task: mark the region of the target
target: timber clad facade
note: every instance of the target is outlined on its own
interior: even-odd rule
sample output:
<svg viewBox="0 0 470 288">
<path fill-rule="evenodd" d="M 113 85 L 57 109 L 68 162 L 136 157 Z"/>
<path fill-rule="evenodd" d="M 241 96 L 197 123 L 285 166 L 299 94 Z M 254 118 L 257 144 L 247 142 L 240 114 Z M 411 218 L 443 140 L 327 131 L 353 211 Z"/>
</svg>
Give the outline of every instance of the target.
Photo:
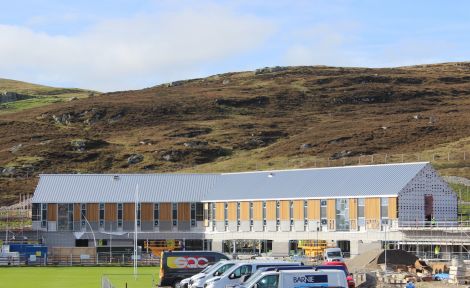
<svg viewBox="0 0 470 288">
<path fill-rule="evenodd" d="M 364 231 L 382 233 L 384 226 L 399 227 L 401 223 L 424 221 L 432 217 L 438 220 L 457 220 L 457 202 L 455 194 L 428 163 L 398 164 L 242 173 L 216 174 L 84 175 L 42 175 L 33 199 L 33 229 L 46 232 L 46 237 L 53 237 L 52 232 L 71 233 L 78 239 L 91 239 L 90 232 L 95 231 L 99 238 L 106 239 L 111 232 L 126 241 L 127 233 L 132 233 L 137 228 L 140 239 L 198 239 L 202 241 L 213 241 L 212 247 L 216 250 L 232 249 L 227 244 L 235 234 L 241 239 L 258 239 L 276 247 L 276 241 L 294 241 L 292 234 L 299 239 L 311 239 L 311 232 L 322 235 L 323 239 L 347 239 Z M 138 183 L 139 190 L 137 207 L 135 201 L 135 188 Z"/>
</svg>

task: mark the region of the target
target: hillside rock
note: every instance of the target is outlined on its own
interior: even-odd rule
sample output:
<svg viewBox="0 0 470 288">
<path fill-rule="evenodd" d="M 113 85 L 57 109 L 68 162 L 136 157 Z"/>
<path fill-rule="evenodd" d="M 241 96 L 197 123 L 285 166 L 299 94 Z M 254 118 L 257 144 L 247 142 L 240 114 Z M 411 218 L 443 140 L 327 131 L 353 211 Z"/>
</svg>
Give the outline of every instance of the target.
<svg viewBox="0 0 470 288">
<path fill-rule="evenodd" d="M 15 92 L 11 92 L 3 91 L 5 92 L 0 92 L 0 104 L 4 103 L 13 102 L 21 100 L 29 99 L 34 97 L 29 95 L 21 94 Z"/>
<path fill-rule="evenodd" d="M 70 141 L 70 145 L 72 146 L 72 150 L 82 152 L 86 150 L 98 148 L 108 145 L 106 141 L 98 139 L 97 140 L 91 139 L 78 139 Z"/>
<path fill-rule="evenodd" d="M 135 154 L 131 155 L 131 156 L 127 158 L 127 163 L 130 164 L 136 164 L 142 162 L 144 160 L 144 156 L 141 154 Z"/>
</svg>

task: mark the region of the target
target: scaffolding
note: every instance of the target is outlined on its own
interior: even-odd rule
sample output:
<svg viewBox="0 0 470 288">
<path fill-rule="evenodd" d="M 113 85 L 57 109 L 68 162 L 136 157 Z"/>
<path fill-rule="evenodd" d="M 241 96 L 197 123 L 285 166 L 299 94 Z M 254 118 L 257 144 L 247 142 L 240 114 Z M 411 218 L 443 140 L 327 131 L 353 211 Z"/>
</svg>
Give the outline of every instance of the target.
<svg viewBox="0 0 470 288">
<path fill-rule="evenodd" d="M 20 194 L 18 203 L 13 205 L 9 206 L 0 207 L 0 240 L 4 243 L 23 241 L 23 237 L 22 236 L 24 233 L 32 230 L 32 198 L 30 194 Z"/>
<path fill-rule="evenodd" d="M 179 250 L 184 247 L 183 246 L 182 240 L 146 240 L 144 243 L 144 248 L 151 251 L 151 253 L 155 256 L 160 257 L 161 253 L 164 251 L 170 251 Z"/>
<path fill-rule="evenodd" d="M 463 259 L 470 259 L 470 221 L 461 221 L 449 223 L 445 223 L 441 222 L 423 223 L 426 225 L 421 225 L 402 227 L 398 228 L 403 234 L 403 239 L 397 243 L 400 248 L 414 253 L 419 257 L 425 259 L 449 260 L 455 257 Z"/>
</svg>

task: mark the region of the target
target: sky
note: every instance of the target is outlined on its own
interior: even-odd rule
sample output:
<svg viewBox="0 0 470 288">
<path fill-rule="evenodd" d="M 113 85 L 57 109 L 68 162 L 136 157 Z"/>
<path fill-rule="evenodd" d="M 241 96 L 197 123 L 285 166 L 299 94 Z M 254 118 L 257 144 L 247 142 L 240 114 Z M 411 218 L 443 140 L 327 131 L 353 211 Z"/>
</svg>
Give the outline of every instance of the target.
<svg viewBox="0 0 470 288">
<path fill-rule="evenodd" d="M 470 60 L 470 1 L 462 0 L 349 0 L 268 0 L 233 0 L 229 1 L 189 0 L 0 0 L 0 77 L 60 87 L 74 87 L 98 90 L 102 92 L 145 88 L 172 81 L 209 76 L 220 73 L 252 70 L 268 66 L 319 65 L 374 67 L 388 67 Z"/>
</svg>

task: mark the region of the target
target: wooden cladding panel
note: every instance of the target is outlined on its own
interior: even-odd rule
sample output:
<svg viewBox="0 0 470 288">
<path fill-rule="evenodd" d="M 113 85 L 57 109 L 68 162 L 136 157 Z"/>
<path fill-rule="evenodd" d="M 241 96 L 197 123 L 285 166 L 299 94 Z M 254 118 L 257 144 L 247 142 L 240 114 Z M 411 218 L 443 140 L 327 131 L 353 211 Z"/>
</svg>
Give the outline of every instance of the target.
<svg viewBox="0 0 470 288">
<path fill-rule="evenodd" d="M 366 198 L 365 201 L 365 219 L 371 219 L 380 220 L 380 207 L 381 201 L 380 203 L 380 198 L 376 197 L 372 198 Z"/>
<path fill-rule="evenodd" d="M 55 204 L 49 203 L 47 207 L 47 220 L 50 221 L 57 221 L 57 204 Z"/>
<path fill-rule="evenodd" d="M 276 201 L 266 201 L 266 220 L 269 221 L 275 221 L 276 219 Z"/>
<path fill-rule="evenodd" d="M 73 210 L 74 208 L 73 217 L 73 221 L 80 221 L 81 219 L 80 215 L 81 213 L 81 208 L 79 203 L 76 203 L 72 206 L 74 207 Z"/>
<path fill-rule="evenodd" d="M 170 203 L 160 203 L 159 206 L 159 211 L 160 221 L 171 221 L 172 219 L 172 204 Z"/>
<path fill-rule="evenodd" d="M 388 200 L 389 205 L 388 208 L 388 218 L 391 219 L 397 219 L 397 197 L 390 197 Z"/>
<path fill-rule="evenodd" d="M 336 200 L 334 199 L 328 199 L 327 202 L 327 219 L 331 220 L 335 220 L 336 218 Z"/>
<path fill-rule="evenodd" d="M 263 205 L 262 201 L 257 201 L 253 202 L 253 220 L 259 220 L 257 221 L 263 220 Z"/>
<path fill-rule="evenodd" d="M 117 204 L 115 203 L 105 203 L 105 221 L 117 221 Z"/>
<path fill-rule="evenodd" d="M 313 220 L 320 220 L 320 200 L 308 200 L 308 219 Z"/>
<path fill-rule="evenodd" d="M 218 221 L 224 221 L 224 207 L 225 203 L 221 202 L 219 202 L 215 203 L 216 207 L 215 205 L 216 210 L 215 214 L 215 220 Z"/>
<path fill-rule="evenodd" d="M 237 202 L 231 202 L 229 203 L 228 204 L 228 221 L 237 221 Z"/>
<path fill-rule="evenodd" d="M 290 201 L 286 200 L 282 200 L 281 202 L 280 200 L 280 220 L 290 220 Z"/>
<path fill-rule="evenodd" d="M 135 217 L 135 204 L 133 203 L 124 203 L 123 206 L 123 220 L 126 221 L 134 221 Z"/>
<path fill-rule="evenodd" d="M 99 210 L 99 204 L 97 203 L 88 203 L 86 209 L 87 207 L 87 211 L 86 216 L 88 220 L 88 221 L 92 222 L 95 221 L 95 222 L 99 220 L 99 213 L 98 208 Z"/>
<path fill-rule="evenodd" d="M 358 200 L 356 198 L 353 198 L 349 199 L 349 218 L 350 220 L 357 219 L 357 208 Z"/>
<path fill-rule="evenodd" d="M 190 207 L 190 203 L 178 203 L 178 220 L 181 221 L 190 221 L 191 213 Z"/>
<path fill-rule="evenodd" d="M 250 202 L 245 201 L 240 203 L 240 220 L 242 221 L 246 221 L 250 220 L 249 217 L 249 204 Z"/>
<path fill-rule="evenodd" d="M 294 205 L 293 210 L 293 219 L 296 220 L 304 220 L 304 201 L 302 200 L 296 200 L 294 201 L 293 202 Z"/>
<path fill-rule="evenodd" d="M 153 221 L 153 216 L 154 204 L 152 203 L 141 203 L 141 220 L 150 222 Z"/>
</svg>

